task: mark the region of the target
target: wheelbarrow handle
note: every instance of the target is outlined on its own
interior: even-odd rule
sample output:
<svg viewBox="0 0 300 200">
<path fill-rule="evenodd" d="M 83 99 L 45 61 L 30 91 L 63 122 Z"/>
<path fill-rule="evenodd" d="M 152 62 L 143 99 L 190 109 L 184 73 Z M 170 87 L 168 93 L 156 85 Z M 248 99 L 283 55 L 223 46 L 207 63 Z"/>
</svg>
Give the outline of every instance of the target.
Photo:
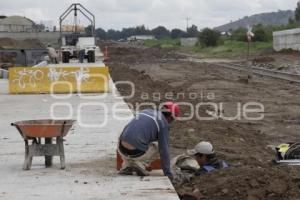
<svg viewBox="0 0 300 200">
<path fill-rule="evenodd" d="M 12 126 L 16 127 L 20 134 L 26 142 L 27 139 L 27 136 L 23 134 L 23 133 L 19 126 L 15 123 L 11 123 L 11 127 Z"/>
</svg>

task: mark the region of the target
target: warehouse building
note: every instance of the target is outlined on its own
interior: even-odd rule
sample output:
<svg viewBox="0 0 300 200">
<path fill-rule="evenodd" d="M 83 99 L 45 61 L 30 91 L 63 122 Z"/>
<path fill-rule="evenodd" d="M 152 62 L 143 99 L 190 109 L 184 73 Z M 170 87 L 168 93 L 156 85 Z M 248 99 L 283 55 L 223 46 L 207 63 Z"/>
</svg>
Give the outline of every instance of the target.
<svg viewBox="0 0 300 200">
<path fill-rule="evenodd" d="M 11 16 L 9 17 L 1 17 L 0 20 L 0 32 L 32 32 L 36 30 L 36 28 L 35 23 L 31 20 L 25 17 L 19 16 Z"/>
</svg>

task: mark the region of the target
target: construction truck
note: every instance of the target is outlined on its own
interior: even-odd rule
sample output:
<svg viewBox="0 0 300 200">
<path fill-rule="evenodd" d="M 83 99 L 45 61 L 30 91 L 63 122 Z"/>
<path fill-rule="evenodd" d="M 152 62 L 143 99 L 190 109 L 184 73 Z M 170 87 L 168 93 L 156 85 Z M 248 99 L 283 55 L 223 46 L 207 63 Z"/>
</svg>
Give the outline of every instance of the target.
<svg viewBox="0 0 300 200">
<path fill-rule="evenodd" d="M 96 46 L 95 29 L 95 17 L 92 13 L 79 3 L 73 3 L 60 17 L 60 39 L 61 45 L 62 63 L 69 63 L 71 59 L 78 59 L 82 63 L 86 58 L 88 63 L 94 63 L 96 59 L 96 56 L 101 56 L 100 47 Z M 91 28 L 90 33 L 86 33 L 80 26 L 78 23 L 78 13 L 80 13 L 91 23 L 90 26 Z M 74 23 L 66 29 L 66 25 L 63 25 L 63 23 L 66 19 L 73 11 L 74 17 Z"/>
</svg>

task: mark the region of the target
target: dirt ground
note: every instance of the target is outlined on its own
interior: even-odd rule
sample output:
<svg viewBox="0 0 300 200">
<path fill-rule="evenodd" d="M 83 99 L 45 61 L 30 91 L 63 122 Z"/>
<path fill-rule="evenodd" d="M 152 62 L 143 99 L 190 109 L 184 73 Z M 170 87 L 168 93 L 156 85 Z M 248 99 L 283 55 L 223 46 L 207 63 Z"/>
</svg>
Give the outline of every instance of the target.
<svg viewBox="0 0 300 200">
<path fill-rule="evenodd" d="M 107 63 L 110 68 L 110 72 L 114 81 L 131 81 L 135 84 L 136 90 L 134 97 L 126 100 L 128 104 L 133 104 L 145 102 L 151 102 L 158 103 L 169 99 L 163 94 L 172 92 L 174 101 L 191 103 L 195 105 L 201 102 L 212 102 L 225 105 L 218 111 L 226 116 L 236 116 L 238 104 L 244 105 L 249 102 L 258 102 L 264 105 L 264 119 L 257 121 L 250 121 L 243 118 L 239 120 L 230 120 L 218 119 L 211 121 L 204 121 L 196 118 L 183 122 L 176 122 L 172 125 L 170 142 L 172 155 L 183 153 L 199 142 L 204 140 L 212 142 L 219 157 L 229 162 L 231 167 L 227 169 L 197 177 L 190 183 L 174 186 L 182 199 L 223 199 L 227 200 L 240 199 L 256 200 L 261 199 L 300 199 L 300 167 L 278 166 L 272 163 L 275 155 L 267 145 L 277 145 L 283 142 L 297 141 L 300 134 L 300 85 L 292 84 L 287 82 L 269 78 L 255 76 L 249 82 L 246 78 L 248 74 L 218 67 L 213 64 L 197 63 L 182 61 L 183 55 L 179 56 L 175 52 L 171 51 L 153 48 L 130 47 L 123 45 L 108 43 L 104 45 L 109 47 L 110 58 Z M 209 116 L 212 107 L 208 106 L 199 108 L 198 113 L 202 116 Z M 129 95 L 131 91 L 123 85 L 119 85 L 118 89 L 124 95 Z M 183 116 L 188 116 L 190 108 L 185 105 L 182 109 Z M 193 94 L 193 98 L 189 95 Z"/>
<path fill-rule="evenodd" d="M 299 74 L 300 76 L 300 62 L 299 60 L 300 56 L 299 52 L 290 51 L 292 52 L 290 52 L 286 51 L 288 52 L 278 53 L 271 53 L 259 55 L 255 56 L 252 60 L 253 65 L 264 68 L 286 72 L 294 74 Z"/>
</svg>

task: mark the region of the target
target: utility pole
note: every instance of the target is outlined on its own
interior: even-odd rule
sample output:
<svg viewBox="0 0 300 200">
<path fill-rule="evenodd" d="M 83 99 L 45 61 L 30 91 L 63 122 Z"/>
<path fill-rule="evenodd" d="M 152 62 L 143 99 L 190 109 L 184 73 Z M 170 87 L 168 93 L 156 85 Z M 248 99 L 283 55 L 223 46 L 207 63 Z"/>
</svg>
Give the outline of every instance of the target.
<svg viewBox="0 0 300 200">
<path fill-rule="evenodd" d="M 248 30 L 246 34 L 247 38 L 248 45 L 247 54 L 247 61 L 249 61 L 250 53 L 250 45 L 252 41 L 253 36 L 254 38 L 254 33 L 252 31 L 252 27 L 250 26 L 248 26 Z"/>
<path fill-rule="evenodd" d="M 192 19 L 189 17 L 186 18 L 187 24 L 187 29 L 186 29 L 188 32 L 189 25 L 189 21 Z"/>
</svg>

